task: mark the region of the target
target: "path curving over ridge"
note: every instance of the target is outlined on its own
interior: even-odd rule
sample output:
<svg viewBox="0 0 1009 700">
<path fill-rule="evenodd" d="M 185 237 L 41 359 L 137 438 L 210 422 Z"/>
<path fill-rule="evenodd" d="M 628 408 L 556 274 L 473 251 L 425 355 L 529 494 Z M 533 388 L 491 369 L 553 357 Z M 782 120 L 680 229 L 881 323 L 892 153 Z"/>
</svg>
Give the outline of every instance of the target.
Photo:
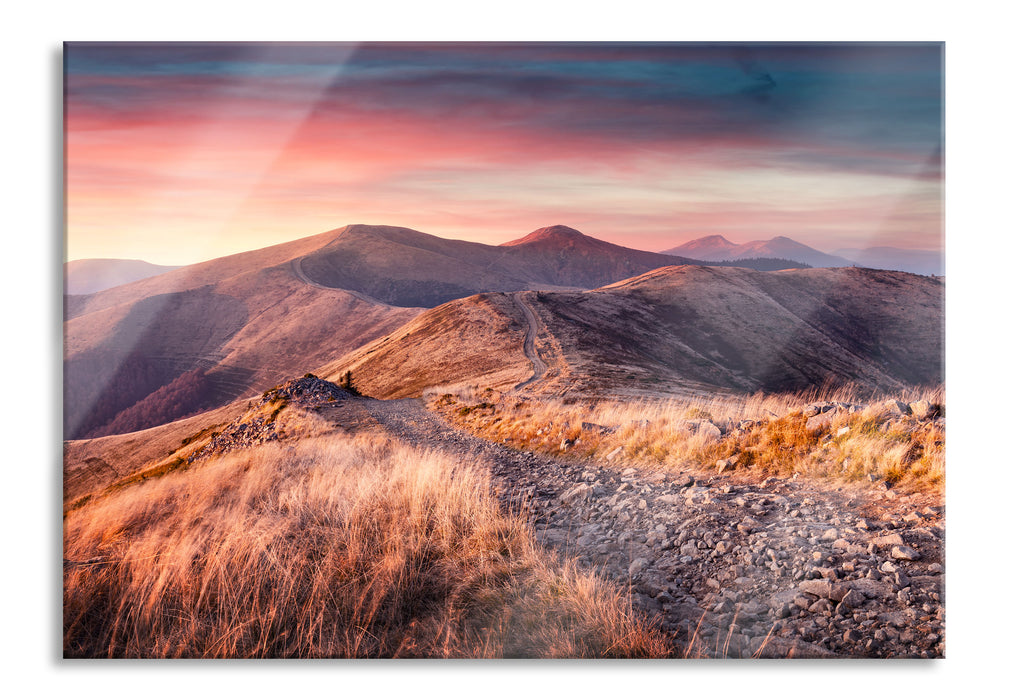
<svg viewBox="0 0 1009 700">
<path fill-rule="evenodd" d="M 523 346 L 524 355 L 532 362 L 534 371 L 531 377 L 515 386 L 516 390 L 521 389 L 541 378 L 546 371 L 546 365 L 537 353 L 535 346 L 535 340 L 539 330 L 539 324 L 534 313 L 523 297 L 530 292 L 513 293 L 514 299 L 521 309 L 526 320 L 527 328 Z"/>
<path fill-rule="evenodd" d="M 303 257 L 299 257 L 291 260 L 291 268 L 296 278 L 307 285 L 320 289 L 332 290 L 345 292 L 362 301 L 386 307 L 392 306 L 391 305 L 356 290 L 325 286 L 309 278 L 303 269 L 302 265 Z"/>
</svg>

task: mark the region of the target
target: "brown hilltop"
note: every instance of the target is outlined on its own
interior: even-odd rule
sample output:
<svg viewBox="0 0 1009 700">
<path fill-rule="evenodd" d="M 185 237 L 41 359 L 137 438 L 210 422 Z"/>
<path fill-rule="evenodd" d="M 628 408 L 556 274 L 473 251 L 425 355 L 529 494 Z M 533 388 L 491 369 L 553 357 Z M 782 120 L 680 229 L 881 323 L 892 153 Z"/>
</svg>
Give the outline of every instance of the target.
<svg viewBox="0 0 1009 700">
<path fill-rule="evenodd" d="M 302 268 L 308 277 L 324 286 L 355 290 L 391 304 L 432 307 L 450 300 L 488 291 L 548 290 L 562 288 L 593 288 L 659 267 L 688 260 L 622 247 L 592 238 L 566 226 L 553 226 L 540 229 L 521 239 L 498 246 L 441 238 L 402 227 L 354 225 L 347 227 L 330 243 L 303 259 Z"/>
<path fill-rule="evenodd" d="M 134 431 L 217 407 L 322 364 L 396 328 L 418 313 L 419 309 L 392 307 L 351 292 L 309 284 L 300 278 L 292 262 L 333 238 L 333 233 L 189 266 L 161 275 L 79 298 L 64 326 L 64 437 L 73 438 Z"/>
<path fill-rule="evenodd" d="M 321 376 L 335 381 L 349 370 L 355 388 L 367 395 L 383 398 L 398 398 L 419 396 L 425 388 L 451 383 L 468 381 L 502 389 L 509 388 L 523 381 L 528 373 L 529 361 L 523 353 L 524 325 L 522 311 L 511 294 L 486 293 L 454 301 L 426 311 L 385 337 L 376 340 L 316 371 Z"/>
</svg>

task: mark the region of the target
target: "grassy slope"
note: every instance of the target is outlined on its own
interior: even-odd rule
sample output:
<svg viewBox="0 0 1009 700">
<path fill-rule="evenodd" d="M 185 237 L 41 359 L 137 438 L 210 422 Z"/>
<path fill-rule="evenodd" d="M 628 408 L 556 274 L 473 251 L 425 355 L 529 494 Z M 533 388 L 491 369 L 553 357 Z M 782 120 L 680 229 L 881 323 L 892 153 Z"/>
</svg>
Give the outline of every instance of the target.
<svg viewBox="0 0 1009 700">
<path fill-rule="evenodd" d="M 488 472 L 478 465 L 457 463 L 442 453 L 417 451 L 375 436 L 352 438 L 331 434 L 290 445 L 268 445 L 195 464 L 192 468 L 133 485 L 67 513 L 64 530 L 64 655 L 71 657 L 544 657 L 667 656 L 673 647 L 629 613 L 628 602 L 613 587 L 556 560 L 537 547 L 523 521 L 502 513 L 491 493 Z"/>
<path fill-rule="evenodd" d="M 945 397 L 941 389 L 910 391 L 893 396 L 877 396 L 861 411 L 842 413 L 825 426 L 809 429 L 802 408 L 814 400 L 853 402 L 852 389 L 816 393 L 711 397 L 687 399 L 573 402 L 510 396 L 474 388 L 458 387 L 450 391 L 438 390 L 427 392 L 428 405 L 456 425 L 488 439 L 554 456 L 580 461 L 605 458 L 619 448 L 619 463 L 656 468 L 717 468 L 718 461 L 736 457 L 735 471 L 759 479 L 772 475 L 826 478 L 868 484 L 868 479 L 885 480 L 904 489 L 942 494 L 945 478 L 945 427 L 931 420 L 895 416 L 886 406 L 887 399 L 920 400 L 944 407 Z M 716 424 L 725 434 L 717 440 L 706 439 L 694 429 L 699 422 Z"/>
</svg>

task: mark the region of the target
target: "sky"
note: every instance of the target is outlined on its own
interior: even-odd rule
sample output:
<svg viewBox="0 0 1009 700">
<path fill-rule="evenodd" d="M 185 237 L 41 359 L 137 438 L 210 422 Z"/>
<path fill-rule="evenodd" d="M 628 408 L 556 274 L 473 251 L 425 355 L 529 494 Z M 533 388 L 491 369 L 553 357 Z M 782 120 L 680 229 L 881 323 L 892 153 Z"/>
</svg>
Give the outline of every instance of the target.
<svg viewBox="0 0 1009 700">
<path fill-rule="evenodd" d="M 259 44 L 71 43 L 64 46 L 64 103 L 67 259 L 110 257 L 180 265 L 291 240 L 356 223 L 400 225 L 444 237 L 499 244 L 552 224 L 565 224 L 597 238 L 644 250 L 664 250 L 698 237 L 717 234 L 737 243 L 786 236 L 824 251 L 875 246 L 942 249 L 944 240 L 944 72 L 942 43 L 684 44 L 547 43 L 461 43 Z"/>
</svg>

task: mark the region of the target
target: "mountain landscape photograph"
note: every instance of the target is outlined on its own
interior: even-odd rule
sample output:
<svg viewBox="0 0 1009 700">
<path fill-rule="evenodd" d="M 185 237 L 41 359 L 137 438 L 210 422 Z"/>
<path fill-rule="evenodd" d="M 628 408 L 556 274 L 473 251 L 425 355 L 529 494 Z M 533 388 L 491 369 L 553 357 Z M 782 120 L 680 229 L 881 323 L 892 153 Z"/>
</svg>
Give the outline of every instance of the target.
<svg viewBox="0 0 1009 700">
<path fill-rule="evenodd" d="M 944 47 L 943 42 L 771 43 L 536 42 L 168 43 L 66 42 L 62 50 L 65 216 L 62 310 L 62 658 L 69 659 L 942 659 L 946 657 L 946 353 Z"/>
</svg>

